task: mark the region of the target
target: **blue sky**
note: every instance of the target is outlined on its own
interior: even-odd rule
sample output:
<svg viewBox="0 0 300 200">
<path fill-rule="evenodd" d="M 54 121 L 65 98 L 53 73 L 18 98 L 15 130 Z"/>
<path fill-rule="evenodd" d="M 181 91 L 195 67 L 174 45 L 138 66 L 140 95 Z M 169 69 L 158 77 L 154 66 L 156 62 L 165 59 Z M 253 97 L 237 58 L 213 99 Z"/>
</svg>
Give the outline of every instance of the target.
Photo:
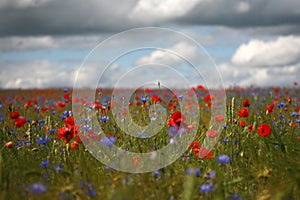
<svg viewBox="0 0 300 200">
<path fill-rule="evenodd" d="M 252 85 L 263 86 L 282 86 L 291 85 L 298 80 L 300 73 L 300 2 L 296 0 L 259 0 L 245 1 L 230 0 L 226 1 L 214 0 L 209 1 L 201 0 L 188 1 L 184 0 L 168 0 L 164 1 L 150 0 L 137 0 L 123 1 L 119 0 L 105 1 L 88 0 L 90 1 L 70 0 L 63 1 L 55 0 L 2 0 L 0 4 L 0 88 L 35 88 L 72 87 L 76 81 L 76 73 L 79 71 L 81 81 L 87 86 L 94 85 L 93 81 L 98 80 L 100 71 L 104 71 L 106 63 L 125 49 L 132 52 L 123 56 L 111 65 L 111 69 L 107 70 L 104 79 L 106 83 L 100 83 L 102 87 L 112 86 L 125 74 L 138 65 L 150 65 L 154 63 L 169 66 L 170 70 L 175 69 L 193 85 L 203 82 L 213 82 L 220 79 L 216 73 L 215 69 L 220 72 L 225 88 L 233 85 L 248 86 Z M 134 79 L 129 75 L 125 84 L 129 87 L 143 80 L 153 80 L 157 81 L 158 77 L 172 86 L 178 86 L 178 82 L 165 74 L 158 76 L 148 67 L 144 67 L 143 72 L 137 70 Z M 181 37 L 158 30 L 160 28 L 167 28 L 184 34 L 196 41 L 208 52 L 216 65 L 208 64 L 205 53 L 201 53 L 195 45 Z M 205 76 L 202 81 L 183 59 L 183 57 L 195 63 Z M 132 31 L 127 35 L 121 32 L 144 27 L 157 27 L 157 31 L 141 32 Z M 93 58 L 87 58 L 91 50 L 100 44 L 101 48 Z M 159 48 L 132 50 L 146 46 Z M 167 73 L 163 70 L 157 73 Z M 83 63 L 86 57 L 88 62 Z"/>
</svg>

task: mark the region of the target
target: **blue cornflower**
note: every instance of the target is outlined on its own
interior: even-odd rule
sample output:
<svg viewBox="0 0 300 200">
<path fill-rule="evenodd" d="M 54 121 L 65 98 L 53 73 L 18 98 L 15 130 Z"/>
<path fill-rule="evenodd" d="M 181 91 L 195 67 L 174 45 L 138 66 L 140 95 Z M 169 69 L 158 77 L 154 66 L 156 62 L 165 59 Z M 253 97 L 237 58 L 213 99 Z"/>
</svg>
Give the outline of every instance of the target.
<svg viewBox="0 0 300 200">
<path fill-rule="evenodd" d="M 224 125 L 223 128 L 224 129 L 226 130 L 228 127 L 227 125 Z"/>
<path fill-rule="evenodd" d="M 41 168 L 45 168 L 48 167 L 49 163 L 50 163 L 49 160 L 43 160 L 40 165 Z"/>
<path fill-rule="evenodd" d="M 216 174 L 217 173 L 213 170 L 209 171 L 211 172 L 207 172 L 205 178 L 208 180 L 214 179 Z"/>
<path fill-rule="evenodd" d="M 87 195 L 90 197 L 94 197 L 96 194 L 96 190 L 92 188 L 89 188 L 87 192 Z"/>
<path fill-rule="evenodd" d="M 107 137 L 105 137 L 99 141 L 105 146 L 110 147 L 116 142 L 116 141 L 115 137 L 111 136 Z"/>
<path fill-rule="evenodd" d="M 51 134 L 56 132 L 58 130 L 54 129 L 52 129 L 48 131 L 51 133 Z"/>
<path fill-rule="evenodd" d="M 58 172 L 62 172 L 63 171 L 62 164 L 60 163 L 54 166 L 53 167 L 54 170 Z"/>
<path fill-rule="evenodd" d="M 188 170 L 187 168 L 185 172 L 187 176 L 188 175 L 196 175 L 194 176 L 199 177 L 201 173 L 201 170 L 198 168 L 194 169 L 192 168 L 188 168 Z"/>
<path fill-rule="evenodd" d="M 101 122 L 106 123 L 109 119 L 109 117 L 104 115 L 105 116 L 101 116 L 100 118 Z"/>
<path fill-rule="evenodd" d="M 300 114 L 296 112 L 292 112 L 291 116 L 298 118 L 300 115 Z"/>
<path fill-rule="evenodd" d="M 178 95 L 178 99 L 182 100 L 184 97 L 184 95 Z"/>
<path fill-rule="evenodd" d="M 242 196 L 241 196 L 238 194 L 232 194 L 230 195 L 229 196 L 230 200 L 242 200 Z"/>
<path fill-rule="evenodd" d="M 200 177 L 201 171 L 199 168 L 196 168 L 195 171 L 195 175 L 196 177 Z"/>
<path fill-rule="evenodd" d="M 3 104 L 0 104 L 0 108 L 1 110 L 3 106 L 1 105 Z"/>
<path fill-rule="evenodd" d="M 68 88 L 64 88 L 63 91 L 64 93 L 68 92 Z"/>
<path fill-rule="evenodd" d="M 88 190 L 87 193 L 88 196 L 92 197 L 96 195 L 96 190 L 92 188 L 92 183 L 90 182 L 88 182 L 87 185 Z"/>
<path fill-rule="evenodd" d="M 44 185 L 39 183 L 34 183 L 36 184 L 31 184 L 33 185 L 29 186 L 28 191 L 33 194 L 40 194 L 44 193 L 47 189 L 45 185 L 44 187 Z"/>
<path fill-rule="evenodd" d="M 282 108 L 286 107 L 286 103 L 282 102 L 280 103 L 279 104 L 278 102 L 277 107 Z"/>
<path fill-rule="evenodd" d="M 66 116 L 60 116 L 60 117 L 63 122 L 66 118 Z"/>
<path fill-rule="evenodd" d="M 184 134 L 186 131 L 186 129 L 182 127 L 180 127 L 177 133 L 180 135 Z"/>
<path fill-rule="evenodd" d="M 4 122 L 4 118 L 0 117 L 0 122 Z"/>
<path fill-rule="evenodd" d="M 87 118 L 80 121 L 84 122 L 82 123 L 87 123 L 91 121 L 91 119 L 89 118 Z"/>
<path fill-rule="evenodd" d="M 30 146 L 31 144 L 28 140 L 24 140 L 18 139 L 15 141 L 18 143 L 17 150 L 18 150 L 24 146 L 27 145 L 25 146 Z"/>
<path fill-rule="evenodd" d="M 141 102 L 146 103 L 147 99 L 148 98 L 142 97 L 140 99 Z"/>
<path fill-rule="evenodd" d="M 37 144 L 41 145 L 42 146 L 46 145 L 47 141 L 49 141 L 50 137 L 49 139 L 48 135 L 46 135 L 45 138 L 41 137 L 41 136 L 37 138 Z"/>
<path fill-rule="evenodd" d="M 222 141 L 224 143 L 228 143 L 230 140 L 228 138 L 224 138 L 223 136 Z"/>
<path fill-rule="evenodd" d="M 45 122 L 45 120 L 38 120 L 39 125 L 40 124 Z"/>
<path fill-rule="evenodd" d="M 167 131 L 169 136 L 174 137 L 178 134 L 178 128 L 176 125 L 174 126 L 169 127 L 168 131 Z"/>
<path fill-rule="evenodd" d="M 66 117 L 71 116 L 72 115 L 72 111 L 70 110 L 65 110 L 65 112 L 64 110 L 62 114 Z"/>
<path fill-rule="evenodd" d="M 56 113 L 56 111 L 52 111 L 52 114 L 55 115 Z"/>
<path fill-rule="evenodd" d="M 221 164 L 226 164 L 230 162 L 230 157 L 229 157 L 225 155 L 221 155 L 217 157 L 217 162 Z"/>
<path fill-rule="evenodd" d="M 158 177 L 160 174 L 159 170 L 154 170 L 153 172 L 155 177 Z"/>
<path fill-rule="evenodd" d="M 203 193 L 210 192 L 215 189 L 215 186 L 212 184 L 203 184 L 199 189 L 200 192 Z"/>
<path fill-rule="evenodd" d="M 284 119 L 286 117 L 282 114 L 281 113 L 278 117 L 280 118 L 278 119 Z"/>
<path fill-rule="evenodd" d="M 300 119 L 297 119 L 295 122 L 299 124 L 300 124 Z"/>
<path fill-rule="evenodd" d="M 85 131 L 92 130 L 92 128 L 88 125 L 84 125 L 80 128 Z"/>
</svg>

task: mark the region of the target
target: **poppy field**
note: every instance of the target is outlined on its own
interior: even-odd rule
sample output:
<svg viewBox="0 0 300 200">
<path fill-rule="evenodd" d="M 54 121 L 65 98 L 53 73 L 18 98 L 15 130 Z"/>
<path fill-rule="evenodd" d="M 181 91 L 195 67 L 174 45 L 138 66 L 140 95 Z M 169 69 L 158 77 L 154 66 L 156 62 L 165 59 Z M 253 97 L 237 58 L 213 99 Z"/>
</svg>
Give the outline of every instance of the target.
<svg viewBox="0 0 300 200">
<path fill-rule="evenodd" d="M 226 89 L 226 105 L 218 109 L 224 109 L 225 116 L 217 116 L 212 120 L 223 125 L 220 131 L 210 129 L 211 108 L 214 96 L 202 85 L 190 89 L 197 94 L 198 101 L 197 105 L 201 114 L 195 136 L 179 159 L 166 167 L 145 173 L 131 173 L 119 171 L 98 161 L 84 146 L 86 137 L 109 148 L 114 144 L 127 151 L 144 153 L 155 151 L 172 142 L 181 135 L 187 134 L 194 128 L 180 111 L 180 99 L 189 98 L 189 94 L 169 94 L 168 91 L 147 90 L 139 90 L 133 95 L 128 109 L 122 109 L 116 118 L 111 112 L 112 107 L 123 104 L 121 99 L 111 100 L 109 90 L 100 89 L 95 92 L 102 96 L 92 101 L 88 98 L 72 99 L 72 89 L 0 90 L 0 199 L 114 199 L 119 200 L 152 199 L 182 200 L 196 199 L 230 199 L 234 200 L 247 199 L 300 199 L 300 90 L 296 81 L 293 87 L 273 87 L 267 88 L 251 87 L 247 88 L 235 87 Z M 160 122 L 164 126 L 153 139 L 141 132 L 138 138 L 127 136 L 118 126 L 116 122 L 127 112 L 131 113 L 132 120 L 139 124 L 146 124 L 152 120 L 158 120 L 149 106 L 161 103 L 162 109 L 154 111 L 167 115 L 167 120 Z M 73 118 L 72 102 L 87 105 L 91 111 L 97 113 L 98 122 L 97 126 L 101 127 L 107 137 L 102 137 L 88 124 L 89 118 L 79 121 Z M 202 144 L 205 137 L 217 139 L 216 145 L 211 149 L 205 149 Z M 128 161 L 134 168 L 142 164 L 137 156 Z"/>
</svg>

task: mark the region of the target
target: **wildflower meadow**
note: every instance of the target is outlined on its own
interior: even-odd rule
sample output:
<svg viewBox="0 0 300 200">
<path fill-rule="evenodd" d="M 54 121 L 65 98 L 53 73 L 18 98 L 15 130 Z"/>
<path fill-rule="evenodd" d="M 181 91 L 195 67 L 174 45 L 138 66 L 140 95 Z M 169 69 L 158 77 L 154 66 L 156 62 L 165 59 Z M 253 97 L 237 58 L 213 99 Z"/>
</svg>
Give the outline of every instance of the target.
<svg viewBox="0 0 300 200">
<path fill-rule="evenodd" d="M 293 87 L 270 87 L 266 88 L 254 87 L 234 87 L 226 89 L 226 104 L 217 108 L 224 110 L 225 115 L 216 115 L 213 121 L 222 125 L 220 130 L 211 129 L 211 112 L 215 97 L 202 85 L 190 88 L 188 93 L 176 94 L 169 91 L 154 89 L 139 89 L 130 97 L 128 105 L 124 106 L 124 100 L 111 97 L 110 90 L 98 88 L 95 94 L 95 100 L 88 97 L 72 98 L 72 89 L 68 88 L 57 89 L 1 90 L 0 95 L 0 199 L 84 199 L 119 200 L 164 199 L 168 200 L 229 199 L 233 200 L 250 199 L 278 199 L 295 200 L 300 198 L 300 91 L 297 81 Z M 181 137 L 189 134 L 193 130 L 197 133 L 185 148 L 185 152 L 170 165 L 144 173 L 133 173 L 116 170 L 113 165 L 106 165 L 93 156 L 86 147 L 87 143 L 94 145 L 103 145 L 109 152 L 113 145 L 127 151 L 142 153 L 151 153 L 177 141 Z M 129 113 L 135 124 L 145 125 L 157 120 L 162 128 L 152 137 L 146 132 L 137 132 L 138 137 L 130 136 L 119 126 L 119 122 L 125 126 L 129 123 L 124 116 Z M 189 91 L 197 95 L 197 108 L 200 114 L 195 131 L 195 124 L 190 124 L 190 119 L 181 112 L 181 105 L 181 100 L 189 98 Z M 140 157 L 132 157 L 125 162 L 134 169 L 144 165 Z M 76 120 L 72 107 L 74 103 L 83 105 L 89 110 L 76 110 L 83 120 Z M 210 149 L 203 147 L 203 141 L 205 137 L 217 140 L 215 146 Z M 90 125 L 90 119 L 85 112 L 94 112 L 97 117 L 97 123 Z M 95 131 L 95 127 L 101 128 L 106 137 Z M 159 115 L 166 116 L 166 120 L 160 120 Z M 117 113 L 112 113 L 113 108 L 118 108 Z M 154 110 L 153 105 L 161 105 Z M 188 108 L 192 114 L 192 108 Z"/>
</svg>

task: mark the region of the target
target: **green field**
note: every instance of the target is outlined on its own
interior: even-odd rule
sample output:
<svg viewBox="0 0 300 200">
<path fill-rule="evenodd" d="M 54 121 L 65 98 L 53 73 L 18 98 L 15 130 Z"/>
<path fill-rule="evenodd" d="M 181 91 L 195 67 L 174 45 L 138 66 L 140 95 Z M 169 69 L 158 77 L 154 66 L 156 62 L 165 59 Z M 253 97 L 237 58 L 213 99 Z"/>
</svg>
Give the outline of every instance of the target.
<svg viewBox="0 0 300 200">
<path fill-rule="evenodd" d="M 158 199 L 175 200 L 202 199 L 300 199 L 300 91 L 296 86 L 293 88 L 233 88 L 226 91 L 226 105 L 222 108 L 226 114 L 223 119 L 218 119 L 223 125 L 219 133 L 218 142 L 205 158 L 196 157 L 210 124 L 210 100 L 204 100 L 209 92 L 203 90 L 197 92 L 199 108 L 201 114 L 196 135 L 193 141 L 198 142 L 200 146 L 194 145 L 187 146 L 185 153 L 169 166 L 146 173 L 130 173 L 118 171 L 101 163 L 88 152 L 80 140 L 84 139 L 84 135 L 93 134 L 94 140 L 100 143 L 104 138 L 96 133 L 89 127 L 84 127 L 84 122 L 73 124 L 65 121 L 68 117 L 72 117 L 72 106 L 71 91 L 65 91 L 61 89 L 45 90 L 0 90 L 0 199 L 117 199 L 127 200 Z M 136 138 L 126 135 L 118 126 L 108 105 L 102 106 L 103 98 L 96 102 L 88 102 L 88 99 L 79 99 L 80 102 L 93 104 L 92 110 L 96 112 L 99 119 L 98 123 L 108 137 L 113 138 L 112 143 L 124 149 L 135 152 L 150 152 L 156 150 L 169 143 L 173 137 L 169 133 L 168 120 L 163 121 L 163 129 L 153 138 Z M 159 102 L 152 101 L 153 93 L 147 94 L 148 99 L 141 100 L 140 96 L 145 95 L 145 91 L 139 91 L 135 95 L 128 110 L 136 124 L 147 124 L 151 115 L 148 107 L 159 103 L 163 105 L 165 114 L 169 119 L 173 112 L 180 110 L 180 106 L 175 107 L 169 104 L 170 100 L 179 104 L 179 100 L 173 97 Z M 140 164 L 137 159 L 127 161 L 137 166 Z M 68 129 L 69 133 L 61 132 L 63 127 Z M 249 99 L 249 105 L 246 105 L 245 99 Z M 247 109 L 248 115 L 240 109 Z M 102 91 L 104 95 L 110 92 Z M 273 109 L 269 106 L 274 104 Z"/>
</svg>

